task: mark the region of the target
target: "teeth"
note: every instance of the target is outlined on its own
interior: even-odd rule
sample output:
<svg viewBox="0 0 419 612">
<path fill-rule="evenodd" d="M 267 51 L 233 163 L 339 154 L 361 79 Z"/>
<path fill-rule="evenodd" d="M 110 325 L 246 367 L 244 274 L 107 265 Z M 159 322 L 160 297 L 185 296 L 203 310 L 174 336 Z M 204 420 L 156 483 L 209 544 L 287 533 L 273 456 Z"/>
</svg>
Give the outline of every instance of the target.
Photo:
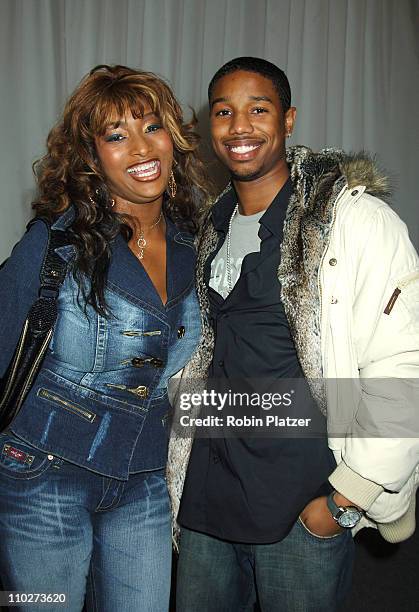
<svg viewBox="0 0 419 612">
<path fill-rule="evenodd" d="M 139 173 L 142 177 L 146 177 L 154 175 L 156 172 L 156 168 L 151 169 L 153 170 L 147 172 L 143 172 Z"/>
<path fill-rule="evenodd" d="M 241 145 L 239 146 L 231 146 L 229 147 L 232 152 L 240 154 L 244 154 L 254 150 L 260 145 Z"/>
<path fill-rule="evenodd" d="M 139 166 L 132 167 L 127 170 L 128 173 L 133 174 L 140 174 L 143 176 L 150 176 L 155 173 L 158 165 L 158 161 L 153 161 L 145 163 L 141 164 L 137 165 Z"/>
</svg>

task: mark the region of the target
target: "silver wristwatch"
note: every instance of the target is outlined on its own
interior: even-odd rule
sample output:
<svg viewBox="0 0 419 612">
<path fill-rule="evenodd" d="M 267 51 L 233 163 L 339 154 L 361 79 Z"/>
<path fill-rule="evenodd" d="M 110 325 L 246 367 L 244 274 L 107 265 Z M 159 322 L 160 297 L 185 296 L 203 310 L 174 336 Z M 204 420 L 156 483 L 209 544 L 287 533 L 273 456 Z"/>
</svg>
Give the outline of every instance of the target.
<svg viewBox="0 0 419 612">
<path fill-rule="evenodd" d="M 359 522 L 363 515 L 362 511 L 357 508 L 353 506 L 339 506 L 335 503 L 333 495 L 337 492 L 333 490 L 327 498 L 327 505 L 334 519 L 338 524 L 340 526 L 347 529 L 355 527 Z"/>
</svg>

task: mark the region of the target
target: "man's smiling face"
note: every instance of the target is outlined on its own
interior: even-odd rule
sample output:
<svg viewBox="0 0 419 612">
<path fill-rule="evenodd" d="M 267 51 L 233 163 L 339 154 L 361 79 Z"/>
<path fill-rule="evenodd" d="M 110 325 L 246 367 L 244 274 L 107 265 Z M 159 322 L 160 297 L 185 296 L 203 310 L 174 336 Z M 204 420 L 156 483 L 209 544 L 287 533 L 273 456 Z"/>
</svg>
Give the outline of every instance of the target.
<svg viewBox="0 0 419 612">
<path fill-rule="evenodd" d="M 239 70 L 221 77 L 215 84 L 210 102 L 210 115 L 212 142 L 215 153 L 221 162 L 228 167 L 233 179 L 239 181 L 251 181 L 277 172 L 279 166 L 285 162 L 285 135 L 292 130 L 296 110 L 291 108 L 284 114 L 279 96 L 271 80 L 257 73 Z"/>
</svg>

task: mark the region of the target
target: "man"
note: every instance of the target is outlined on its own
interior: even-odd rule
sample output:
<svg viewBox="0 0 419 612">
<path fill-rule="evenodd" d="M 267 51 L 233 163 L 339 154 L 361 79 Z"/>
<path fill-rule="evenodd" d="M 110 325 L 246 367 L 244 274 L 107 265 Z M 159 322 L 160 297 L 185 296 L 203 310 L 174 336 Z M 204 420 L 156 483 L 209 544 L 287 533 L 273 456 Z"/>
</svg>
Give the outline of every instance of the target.
<svg viewBox="0 0 419 612">
<path fill-rule="evenodd" d="M 292 380 L 304 377 L 311 386 L 313 406 L 328 418 L 329 438 L 278 438 L 196 437 L 190 456 L 191 440 L 172 435 L 169 471 L 175 513 L 186 467 L 187 471 L 178 518 L 181 529 L 177 601 L 179 612 L 250 610 L 256 596 L 262 611 L 335 610 L 349 590 L 353 557 L 352 528 L 374 523 L 389 542 L 408 538 L 414 531 L 414 494 L 418 481 L 418 445 L 414 430 L 414 392 L 401 395 L 375 383 L 384 377 L 398 377 L 403 394 L 419 371 L 419 261 L 403 223 L 380 198 L 387 195 L 387 183 L 369 158 L 327 149 L 317 155 L 303 146 L 285 150 L 285 140 L 292 132 L 296 116 L 287 78 L 279 68 L 262 59 L 242 57 L 228 62 L 215 74 L 209 86 L 212 144 L 219 159 L 230 171 L 232 182 L 214 204 L 201 233 L 196 280 L 203 314 L 203 339 L 197 353 L 182 375 L 187 378 Z M 322 379 L 347 379 L 355 382 L 360 394 L 342 393 L 338 385 L 324 388 L 315 383 Z M 396 420 L 385 437 L 376 433 L 390 419 Z"/>
</svg>

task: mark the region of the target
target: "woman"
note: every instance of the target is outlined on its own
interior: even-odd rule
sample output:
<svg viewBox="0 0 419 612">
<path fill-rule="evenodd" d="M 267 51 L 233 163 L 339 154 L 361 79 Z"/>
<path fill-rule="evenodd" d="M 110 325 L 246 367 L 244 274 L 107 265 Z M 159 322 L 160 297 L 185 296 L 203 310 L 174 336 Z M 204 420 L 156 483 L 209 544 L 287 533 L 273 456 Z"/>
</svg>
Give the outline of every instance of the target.
<svg viewBox="0 0 419 612">
<path fill-rule="evenodd" d="M 99 66 L 84 78 L 67 103 L 61 120 L 48 136 L 48 153 L 36 166 L 39 195 L 33 206 L 37 216 L 47 217 L 56 229 L 68 230 L 69 242 L 56 251 L 69 267 L 58 297 L 58 316 L 48 353 L 18 415 L 0 438 L 0 574 L 4 589 L 28 593 L 65 594 L 67 610 L 82 610 L 89 575 L 88 599 L 93 610 L 168 610 L 171 556 L 170 512 L 164 472 L 166 462 L 168 417 L 167 378 L 184 366 L 198 342 L 200 318 L 193 282 L 195 253 L 193 243 L 197 214 L 196 202 L 205 200 L 208 190 L 204 170 L 197 154 L 198 136 L 183 121 L 181 108 L 166 84 L 152 73 L 136 71 L 122 66 Z M 0 377 L 4 373 L 13 353 L 24 320 L 40 286 L 39 275 L 47 243 L 47 228 L 41 220 L 33 224 L 0 270 Z M 29 603 L 19 609 L 37 610 L 37 603 Z"/>
</svg>

